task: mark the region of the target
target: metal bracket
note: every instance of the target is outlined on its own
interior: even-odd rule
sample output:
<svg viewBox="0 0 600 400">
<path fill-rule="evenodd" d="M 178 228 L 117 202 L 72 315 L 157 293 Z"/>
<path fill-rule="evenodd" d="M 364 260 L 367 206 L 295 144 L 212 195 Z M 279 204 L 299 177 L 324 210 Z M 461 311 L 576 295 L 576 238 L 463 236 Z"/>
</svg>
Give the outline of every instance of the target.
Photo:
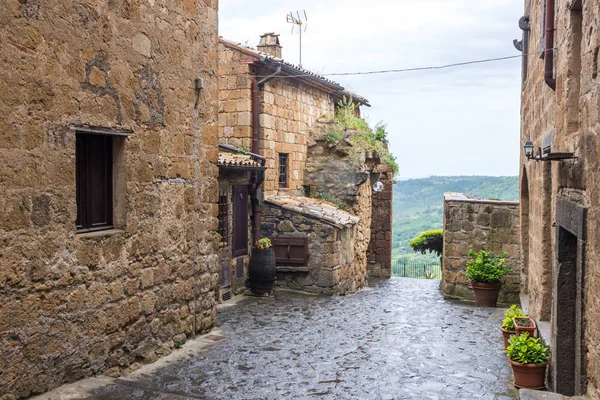
<svg viewBox="0 0 600 400">
<path fill-rule="evenodd" d="M 519 20 L 519 28 L 524 31 L 530 31 L 530 16 L 526 15 L 523 15 Z"/>
</svg>

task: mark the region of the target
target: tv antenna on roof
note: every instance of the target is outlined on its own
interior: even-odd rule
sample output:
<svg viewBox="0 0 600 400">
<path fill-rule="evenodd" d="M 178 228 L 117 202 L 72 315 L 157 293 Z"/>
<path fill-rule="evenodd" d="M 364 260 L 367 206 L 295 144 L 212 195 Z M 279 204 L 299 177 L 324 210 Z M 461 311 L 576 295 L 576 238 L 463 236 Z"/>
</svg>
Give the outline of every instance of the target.
<svg viewBox="0 0 600 400">
<path fill-rule="evenodd" d="M 302 38 L 303 24 L 305 33 L 307 26 L 307 15 L 304 9 L 301 11 L 293 11 L 286 15 L 286 22 L 293 24 L 291 33 L 293 33 L 296 26 L 298 27 L 299 35 L 299 67 L 302 67 Z"/>
</svg>

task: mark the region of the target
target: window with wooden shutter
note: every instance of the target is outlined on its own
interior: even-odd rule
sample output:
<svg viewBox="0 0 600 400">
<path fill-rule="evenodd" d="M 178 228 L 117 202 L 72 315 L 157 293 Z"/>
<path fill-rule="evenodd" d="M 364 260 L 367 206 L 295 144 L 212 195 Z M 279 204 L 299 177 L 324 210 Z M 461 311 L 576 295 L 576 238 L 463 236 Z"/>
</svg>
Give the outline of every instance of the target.
<svg viewBox="0 0 600 400">
<path fill-rule="evenodd" d="M 276 266 L 295 266 L 302 267 L 308 265 L 308 237 L 277 237 L 272 239 L 276 262 Z"/>
<path fill-rule="evenodd" d="M 76 226 L 78 232 L 84 232 L 95 231 L 112 228 L 113 209 L 112 196 L 113 181 L 112 168 L 112 136 L 86 134 L 84 135 L 76 135 L 76 195 L 77 211 Z"/>
</svg>

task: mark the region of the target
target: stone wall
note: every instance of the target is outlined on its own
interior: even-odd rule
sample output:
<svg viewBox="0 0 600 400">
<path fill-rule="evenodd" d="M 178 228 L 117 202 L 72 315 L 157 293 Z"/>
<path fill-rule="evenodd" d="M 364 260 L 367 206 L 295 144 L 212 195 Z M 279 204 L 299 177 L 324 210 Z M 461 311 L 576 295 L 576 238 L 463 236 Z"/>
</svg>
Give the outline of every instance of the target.
<svg viewBox="0 0 600 400">
<path fill-rule="evenodd" d="M 569 354 L 576 359 L 568 360 L 569 356 L 553 357 L 550 387 L 560 391 L 586 392 L 592 399 L 600 399 L 600 280 L 599 258 L 600 238 L 595 227 L 600 219 L 600 168 L 598 127 L 600 123 L 600 72 L 599 68 L 600 28 L 600 3 L 593 1 L 572 1 L 556 2 L 554 57 L 553 73 L 556 80 L 556 91 L 544 83 L 544 61 L 538 57 L 538 45 L 543 34 L 543 0 L 527 0 L 526 11 L 531 21 L 530 46 L 531 50 L 526 58 L 521 101 L 521 145 L 530 138 L 537 148 L 542 146 L 543 138 L 552 134 L 551 152 L 572 152 L 579 158 L 565 161 L 542 162 L 528 161 L 522 154 L 520 163 L 521 183 L 521 216 L 528 231 L 523 234 L 523 249 L 525 268 L 523 287 L 528 290 L 530 309 L 534 317 L 550 321 L 553 326 L 552 349 L 554 354 L 560 351 L 556 344 L 575 343 Z M 571 285 L 561 286 L 559 279 L 566 267 L 559 259 L 559 243 L 558 236 L 562 229 L 576 235 L 578 245 L 581 249 L 573 269 L 577 281 L 572 291 Z M 558 206 L 562 200 L 572 208 L 583 207 L 586 211 L 586 217 L 576 223 L 588 227 L 579 232 L 569 231 L 569 223 L 565 226 L 560 224 L 561 212 Z M 553 313 L 568 305 L 569 299 L 576 299 L 571 330 L 564 331 L 557 325 L 559 318 Z M 565 368 L 560 363 L 571 363 Z"/>
<path fill-rule="evenodd" d="M 226 46 L 220 42 L 218 48 L 219 66 L 218 73 L 219 89 L 219 143 L 225 143 L 251 150 L 252 122 L 251 84 L 252 80 L 250 63 L 256 58 Z"/>
<path fill-rule="evenodd" d="M 305 268 L 297 267 L 284 268 L 278 267 L 277 280 L 277 286 L 314 293 L 329 295 L 344 295 L 354 293 L 366 284 L 365 268 L 366 264 L 355 251 L 355 246 L 360 245 L 357 241 L 358 229 L 356 225 L 340 228 L 315 218 L 286 210 L 266 202 L 263 212 L 262 236 L 269 237 L 308 237 L 308 249 L 309 255 L 308 264 Z"/>
<path fill-rule="evenodd" d="M 521 264 L 520 245 L 519 203 L 488 200 L 478 200 L 470 199 L 462 194 L 446 193 L 444 197 L 444 238 L 442 262 L 442 275 L 441 288 L 444 295 L 456 298 L 474 299 L 472 290 L 468 288 L 469 282 L 466 277 L 466 263 L 468 259 L 468 250 L 478 251 L 483 250 L 490 250 L 497 254 L 507 252 L 506 265 L 513 266 L 513 272 L 502 279 L 503 283 L 499 299 L 500 302 L 509 303 L 519 302 Z"/>
<path fill-rule="evenodd" d="M 323 197 L 333 204 L 350 211 L 361 219 L 358 225 L 358 241 L 361 245 L 355 248 L 356 257 L 360 258 L 360 263 L 366 263 L 370 275 L 374 277 L 389 278 L 391 274 L 391 231 L 392 215 L 391 204 L 393 176 L 390 165 L 382 164 L 377 154 L 371 152 L 359 151 L 353 146 L 352 136 L 358 132 L 345 131 L 342 136 L 342 140 L 337 143 L 331 143 L 326 140 L 327 134 L 335 122 L 331 120 L 321 119 L 311 128 L 311 137 L 308 147 L 308 156 L 304 176 L 304 185 L 308 190 L 310 195 Z M 380 193 L 373 193 L 372 188 L 376 176 L 380 176 L 385 189 Z"/>
<path fill-rule="evenodd" d="M 303 193 L 304 174 L 307 158 L 307 145 L 310 138 L 310 128 L 316 124 L 318 118 L 325 116 L 332 117 L 335 109 L 335 101 L 332 95 L 290 79 L 284 80 L 273 79 L 265 84 L 261 92 L 262 98 L 262 112 L 260 117 L 261 127 L 261 154 L 267 158 L 267 169 L 265 177 L 264 189 L 265 197 L 274 194 L 299 194 Z M 280 187 L 278 183 L 279 175 L 279 153 L 289 154 L 288 179 L 287 188 Z"/>
<path fill-rule="evenodd" d="M 367 257 L 368 262 L 367 269 L 370 277 L 381 278 L 387 279 L 391 277 L 392 230 L 392 207 L 393 185 L 393 174 L 390 167 L 386 165 L 379 165 L 377 169 L 381 174 L 379 181 L 384 184 L 383 190 L 378 193 L 373 193 L 372 200 L 372 211 L 371 234 Z"/>
<path fill-rule="evenodd" d="M 215 324 L 218 275 L 216 228 L 217 158 L 217 1 L 147 2 L 103 2 L 8 0 L 0 8 L 0 97 L 0 291 L 0 394 L 12 394 L 19 398 L 46 391 L 61 384 L 99 373 L 117 374 L 139 362 L 150 361 L 171 351 L 174 341 L 210 328 Z M 118 140 L 119 163 L 114 169 L 124 186 L 115 185 L 115 230 L 76 235 L 76 174 L 75 133 L 68 125 L 90 126 L 133 131 L 130 137 Z M 195 111 L 194 78 L 199 75 L 205 82 Z"/>
</svg>

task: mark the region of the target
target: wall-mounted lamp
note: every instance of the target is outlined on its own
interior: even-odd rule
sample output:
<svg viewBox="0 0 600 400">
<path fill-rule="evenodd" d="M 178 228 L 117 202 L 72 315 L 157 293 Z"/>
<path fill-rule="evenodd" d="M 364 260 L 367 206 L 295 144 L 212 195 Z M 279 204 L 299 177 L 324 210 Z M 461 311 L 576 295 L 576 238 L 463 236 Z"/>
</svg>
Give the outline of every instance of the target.
<svg viewBox="0 0 600 400">
<path fill-rule="evenodd" d="M 379 181 L 372 185 L 372 187 L 373 191 L 377 193 L 382 191 L 384 187 L 384 184 L 381 182 Z"/>
<path fill-rule="evenodd" d="M 534 157 L 534 145 L 531 140 L 527 140 L 524 145 L 524 153 L 528 160 L 532 159 L 538 161 L 551 161 L 571 159 L 575 159 L 574 153 L 554 153 L 550 152 L 550 147 L 545 148 L 543 152 L 540 147 Z"/>
<path fill-rule="evenodd" d="M 533 142 L 531 140 L 527 140 L 524 145 L 524 149 L 525 155 L 529 160 L 533 156 L 534 146 Z"/>
</svg>

